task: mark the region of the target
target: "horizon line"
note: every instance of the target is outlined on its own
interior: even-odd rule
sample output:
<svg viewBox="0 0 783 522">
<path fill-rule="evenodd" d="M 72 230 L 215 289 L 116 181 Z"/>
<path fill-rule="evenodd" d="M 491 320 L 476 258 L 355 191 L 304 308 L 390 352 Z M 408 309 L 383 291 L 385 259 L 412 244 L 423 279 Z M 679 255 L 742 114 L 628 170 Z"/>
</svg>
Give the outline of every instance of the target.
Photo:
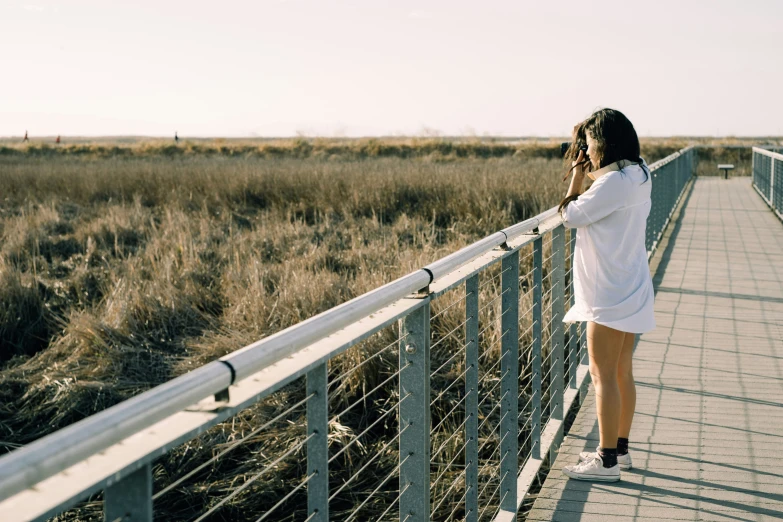
<svg viewBox="0 0 783 522">
<path fill-rule="evenodd" d="M 570 139 L 570 136 L 562 135 L 550 135 L 546 136 L 538 135 L 459 135 L 419 134 L 399 135 L 389 134 L 338 136 L 296 134 L 296 135 L 261 136 L 245 135 L 198 135 L 178 136 L 179 141 L 190 140 L 209 140 L 226 139 L 237 140 L 241 139 L 252 140 L 311 139 L 339 140 L 344 139 L 356 140 L 361 139 L 409 139 L 413 138 L 430 139 L 468 139 L 491 140 L 495 139 L 512 140 L 543 140 Z M 28 136 L 28 141 L 47 139 L 65 138 L 78 139 L 110 139 L 114 138 L 133 139 L 163 139 L 170 140 L 174 139 L 173 135 L 117 134 L 89 135 L 91 134 L 69 135 L 63 134 L 57 135 Z M 762 135 L 740 134 L 719 135 L 655 134 L 639 135 L 639 139 L 651 138 L 708 139 L 783 139 L 783 135 Z M 25 135 L 0 135 L 0 140 L 23 140 Z"/>
</svg>

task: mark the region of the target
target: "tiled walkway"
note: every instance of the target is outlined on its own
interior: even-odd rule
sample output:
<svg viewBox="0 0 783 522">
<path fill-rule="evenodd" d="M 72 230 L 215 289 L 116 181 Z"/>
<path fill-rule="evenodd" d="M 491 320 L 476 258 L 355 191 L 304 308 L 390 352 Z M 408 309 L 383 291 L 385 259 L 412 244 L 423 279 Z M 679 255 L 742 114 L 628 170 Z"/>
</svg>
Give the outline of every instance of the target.
<svg viewBox="0 0 783 522">
<path fill-rule="evenodd" d="M 755 521 L 783 520 L 783 225 L 752 188 L 748 177 L 727 179 L 698 177 L 690 191 L 657 271 L 655 305 L 657 329 L 641 336 L 633 359 L 638 399 L 630 440 L 634 469 L 622 472 L 621 482 L 607 484 L 569 480 L 559 469 L 577 461 L 579 451 L 596 449 L 598 438 L 593 385 L 527 520 L 604 522 L 668 520 Z"/>
</svg>

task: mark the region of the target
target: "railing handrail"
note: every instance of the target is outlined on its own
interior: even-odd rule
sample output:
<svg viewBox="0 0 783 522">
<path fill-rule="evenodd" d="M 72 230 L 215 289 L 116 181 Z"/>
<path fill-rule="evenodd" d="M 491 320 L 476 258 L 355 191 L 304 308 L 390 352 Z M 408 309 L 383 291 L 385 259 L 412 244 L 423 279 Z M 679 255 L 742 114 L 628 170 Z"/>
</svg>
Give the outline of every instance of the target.
<svg viewBox="0 0 783 522">
<path fill-rule="evenodd" d="M 783 153 L 778 153 L 764 148 L 752 146 L 752 151 L 780 160 L 783 160 Z"/>
<path fill-rule="evenodd" d="M 509 240 L 531 231 L 558 213 L 556 206 L 534 217 L 502 230 L 407 275 L 225 356 L 39 439 L 0 458 L 0 502 L 146 428 L 206 398 L 224 391 L 231 385 L 362 318 L 374 313 L 393 302 L 424 288 L 434 281 Z"/>
<path fill-rule="evenodd" d="M 656 170 L 673 161 L 684 154 L 696 147 L 692 145 L 684 148 L 647 166 L 651 171 Z"/>
</svg>

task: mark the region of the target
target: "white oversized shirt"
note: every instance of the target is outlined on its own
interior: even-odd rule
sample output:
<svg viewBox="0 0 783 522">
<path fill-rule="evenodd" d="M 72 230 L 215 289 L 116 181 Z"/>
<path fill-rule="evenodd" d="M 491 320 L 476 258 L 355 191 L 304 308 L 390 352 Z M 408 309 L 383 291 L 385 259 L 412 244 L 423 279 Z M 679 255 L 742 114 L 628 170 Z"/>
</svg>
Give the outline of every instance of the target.
<svg viewBox="0 0 783 522">
<path fill-rule="evenodd" d="M 560 211 L 564 226 L 576 229 L 576 244 L 573 261 L 573 279 L 575 303 L 563 318 L 563 322 L 592 321 L 624 332 L 643 333 L 655 328 L 654 307 L 654 293 L 645 244 L 647 218 L 651 208 L 651 194 L 652 178 L 643 159 L 641 164 L 621 160 L 591 173 L 596 178 L 590 188 Z"/>
</svg>

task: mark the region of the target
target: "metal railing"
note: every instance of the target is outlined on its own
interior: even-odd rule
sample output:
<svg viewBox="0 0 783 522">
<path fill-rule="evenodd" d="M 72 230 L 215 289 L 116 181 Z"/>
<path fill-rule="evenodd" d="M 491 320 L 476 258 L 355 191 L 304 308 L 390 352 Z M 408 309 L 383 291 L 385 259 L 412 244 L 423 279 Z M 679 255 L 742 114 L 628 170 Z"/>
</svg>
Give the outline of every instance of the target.
<svg viewBox="0 0 783 522">
<path fill-rule="evenodd" d="M 783 154 L 765 148 L 753 147 L 752 162 L 752 183 L 755 189 L 779 217 L 783 218 Z"/>
<path fill-rule="evenodd" d="M 107 520 L 152 520 L 153 512 L 167 520 L 405 520 L 513 520 L 544 461 L 555 457 L 563 436 L 565 415 L 589 382 L 586 360 L 585 324 L 563 324 L 566 307 L 574 304 L 571 263 L 577 234 L 564 227 L 555 207 L 533 218 L 496 233 L 419 270 L 54 433 L 0 458 L 0 510 L 4 521 L 43 520 L 79 505 L 85 516 Z M 654 250 L 695 168 L 695 151 L 689 147 L 652 165 L 652 203 L 646 240 L 648 254 Z"/>
<path fill-rule="evenodd" d="M 646 232 L 647 236 L 645 244 L 648 252 L 648 259 L 652 256 L 662 235 L 668 224 L 687 183 L 696 171 L 698 164 L 698 150 L 694 147 L 688 147 L 680 151 L 650 165 L 653 181 L 651 198 L 652 206 L 648 218 Z M 665 180 L 664 184 L 659 182 Z"/>
</svg>

